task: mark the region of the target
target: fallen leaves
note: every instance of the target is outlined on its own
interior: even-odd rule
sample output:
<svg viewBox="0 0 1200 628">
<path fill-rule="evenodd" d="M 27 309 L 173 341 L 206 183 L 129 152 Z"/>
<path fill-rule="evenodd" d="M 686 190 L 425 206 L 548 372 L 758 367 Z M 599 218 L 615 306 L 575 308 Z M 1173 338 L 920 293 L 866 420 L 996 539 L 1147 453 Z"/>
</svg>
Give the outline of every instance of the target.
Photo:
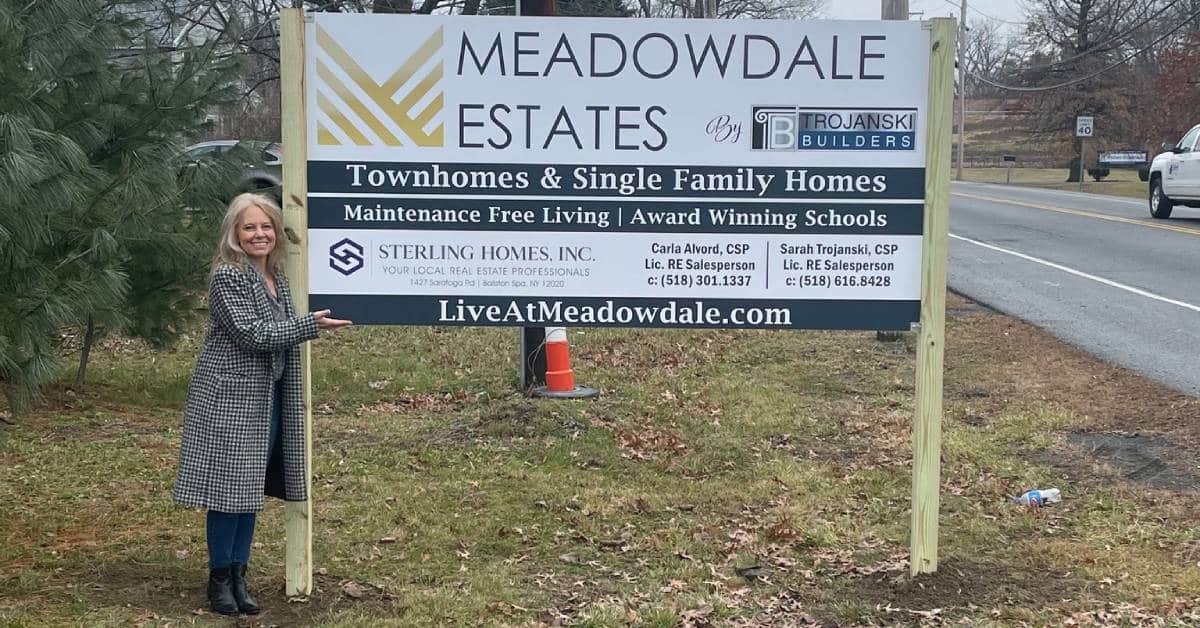
<svg viewBox="0 0 1200 628">
<path fill-rule="evenodd" d="M 353 581 L 347 581 L 342 584 L 341 591 L 347 596 L 353 599 L 360 599 L 366 595 L 367 591 L 365 587 Z"/>
<path fill-rule="evenodd" d="M 358 601 L 373 600 L 387 600 L 394 599 L 395 596 L 391 593 L 382 585 L 372 582 L 360 582 L 353 580 L 344 580 L 339 583 L 339 590 L 347 598 Z"/>
<path fill-rule="evenodd" d="M 678 432 L 647 426 L 631 429 L 614 426 L 614 435 L 618 446 L 621 450 L 621 456 L 627 459 L 642 460 L 650 460 L 666 454 L 679 454 L 689 449 Z"/>
<path fill-rule="evenodd" d="M 753 600 L 756 611 L 747 618 L 736 618 L 729 622 L 730 626 L 739 627 L 784 628 L 797 628 L 816 627 L 826 625 L 806 612 L 802 593 L 790 588 L 784 588 L 773 595 L 766 597 L 760 597 Z"/>
<path fill-rule="evenodd" d="M 682 611 L 679 615 L 684 627 L 696 627 L 709 625 L 707 620 L 712 615 L 714 608 L 712 604 L 708 603 L 704 603 L 697 607 Z"/>
<path fill-rule="evenodd" d="M 1144 608 L 1131 603 L 1107 603 L 1103 608 L 1073 613 L 1062 619 L 1061 625 L 1076 627 L 1140 627 L 1193 626 L 1200 625 L 1200 613 L 1197 609 L 1200 604 L 1200 598 L 1193 599 L 1177 598 L 1169 601 L 1156 608 Z"/>
<path fill-rule="evenodd" d="M 766 529 L 764 535 L 767 540 L 773 542 L 794 540 L 798 537 L 798 533 L 794 528 L 794 523 L 789 515 L 783 513 L 776 522 Z"/>
<path fill-rule="evenodd" d="M 460 389 L 452 392 L 405 392 L 395 397 L 361 405 L 354 411 L 357 416 L 369 415 L 389 415 L 402 414 L 418 411 L 442 410 L 464 405 L 478 397 Z M 377 380 L 367 385 L 375 390 L 381 390 L 389 386 L 392 380 Z M 338 407 L 335 401 L 329 408 L 331 412 Z"/>
<path fill-rule="evenodd" d="M 729 540 L 725 545 L 725 551 L 731 553 L 741 548 L 755 543 L 757 539 L 757 535 L 740 527 L 730 531 L 726 535 Z"/>
</svg>

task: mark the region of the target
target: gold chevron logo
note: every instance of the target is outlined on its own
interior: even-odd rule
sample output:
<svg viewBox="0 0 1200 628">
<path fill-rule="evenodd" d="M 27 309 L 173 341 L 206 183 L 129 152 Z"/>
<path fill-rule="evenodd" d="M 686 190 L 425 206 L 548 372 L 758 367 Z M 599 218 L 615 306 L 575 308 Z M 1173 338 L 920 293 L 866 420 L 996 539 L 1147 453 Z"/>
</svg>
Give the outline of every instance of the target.
<svg viewBox="0 0 1200 628">
<path fill-rule="evenodd" d="M 318 145 L 339 146 L 346 143 L 326 125 L 333 125 L 351 144 L 359 146 L 393 146 L 442 147 L 444 143 L 444 125 L 440 122 L 429 133 L 423 130 L 443 112 L 444 96 L 440 90 L 436 91 L 443 76 L 442 60 L 438 59 L 404 92 L 400 91 L 440 52 L 443 42 L 443 28 L 439 28 L 406 59 L 401 67 L 381 82 L 375 80 L 323 28 L 317 26 L 317 46 L 351 84 L 357 87 L 357 94 L 322 57 L 317 59 L 317 106 L 324 118 L 318 118 L 317 137 Z M 432 98 L 415 116 L 410 113 L 414 107 L 432 93 Z M 349 108 L 342 110 L 337 101 Z"/>
</svg>

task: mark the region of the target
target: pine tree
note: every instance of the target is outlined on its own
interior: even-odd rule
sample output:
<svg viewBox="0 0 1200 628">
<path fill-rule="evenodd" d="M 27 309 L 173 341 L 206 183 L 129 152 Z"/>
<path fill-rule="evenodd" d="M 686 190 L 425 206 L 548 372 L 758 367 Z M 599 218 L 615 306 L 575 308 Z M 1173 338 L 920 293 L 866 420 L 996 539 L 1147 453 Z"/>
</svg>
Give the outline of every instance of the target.
<svg viewBox="0 0 1200 628">
<path fill-rule="evenodd" d="M 176 323 L 191 312 L 184 304 L 203 273 L 212 238 L 218 195 L 212 191 L 227 184 L 233 168 L 222 166 L 180 178 L 177 158 L 184 139 L 200 131 L 209 107 L 234 97 L 231 87 L 238 73 L 232 55 L 222 54 L 218 41 L 177 49 L 154 40 L 155 26 L 142 19 L 155 4 L 148 1 L 58 0 L 54 2 L 0 1 L 0 124 L 0 384 L 16 411 L 26 408 L 40 386 L 60 374 L 57 339 L 62 328 L 76 326 L 99 330 L 126 328 L 155 341 L 168 341 Z"/>
</svg>

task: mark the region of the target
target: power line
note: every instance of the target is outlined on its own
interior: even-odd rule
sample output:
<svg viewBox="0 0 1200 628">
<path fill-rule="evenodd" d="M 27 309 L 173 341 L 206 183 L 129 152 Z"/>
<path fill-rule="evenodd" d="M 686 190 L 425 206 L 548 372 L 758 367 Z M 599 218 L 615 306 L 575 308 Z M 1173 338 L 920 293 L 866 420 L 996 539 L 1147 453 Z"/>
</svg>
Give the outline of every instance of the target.
<svg viewBox="0 0 1200 628">
<path fill-rule="evenodd" d="M 1156 11 L 1130 26 L 1123 31 L 1114 35 L 1106 41 L 1100 43 L 1094 47 L 1070 57 L 1041 65 L 1023 68 L 1027 71 L 1053 68 L 1071 63 L 1089 56 L 1117 50 L 1119 44 L 1129 36 L 1166 12 L 1176 7 L 1183 0 L 1171 0 Z M 973 6 L 969 6 L 967 10 L 977 12 L 985 17 L 1008 24 L 1023 25 L 1027 24 L 1000 19 L 980 11 Z M 942 0 L 947 4 L 954 7 L 952 0 Z"/>
<path fill-rule="evenodd" d="M 1170 30 L 1146 46 L 1131 53 L 1125 57 L 1091 74 L 1073 80 L 1047 86 L 1029 87 L 1006 86 L 974 74 L 969 74 L 972 78 L 990 86 L 1008 91 L 1012 91 L 1026 93 L 1046 91 L 1066 87 L 1087 81 L 1113 69 L 1127 62 L 1131 59 L 1162 42 L 1195 19 L 1200 18 L 1200 11 L 1197 11 L 1183 20 Z"/>
<path fill-rule="evenodd" d="M 1026 71 L 1048 69 L 1067 64 L 1092 55 L 1111 51 L 1117 49 L 1117 45 L 1128 36 L 1169 10 L 1178 5 L 1181 0 L 1172 0 L 1171 2 L 1163 6 L 1156 12 L 1146 17 L 1139 22 L 1134 24 L 1125 30 L 1112 36 L 1109 40 L 1102 42 L 1095 47 L 1067 58 L 1037 66 L 1025 68 Z"/>
<path fill-rule="evenodd" d="M 974 12 L 985 18 L 1005 24 L 1021 26 L 1025 25 L 1025 22 L 1015 21 L 997 17 L 988 13 L 984 12 L 973 6 L 969 6 L 968 11 Z M 944 3 L 958 10 L 960 7 L 950 0 L 943 0 Z"/>
</svg>

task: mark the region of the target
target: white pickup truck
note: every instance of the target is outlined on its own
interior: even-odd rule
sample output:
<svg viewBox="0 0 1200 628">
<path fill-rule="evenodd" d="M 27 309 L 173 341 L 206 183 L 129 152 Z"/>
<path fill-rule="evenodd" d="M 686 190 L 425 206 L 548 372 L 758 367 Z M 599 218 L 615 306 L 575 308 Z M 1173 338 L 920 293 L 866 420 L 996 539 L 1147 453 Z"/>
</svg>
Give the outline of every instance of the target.
<svg viewBox="0 0 1200 628">
<path fill-rule="evenodd" d="M 1164 152 L 1155 157 L 1150 165 L 1149 184 L 1149 202 L 1150 212 L 1153 217 L 1163 219 L 1170 217 L 1173 209 L 1177 204 L 1192 207 L 1200 207 L 1200 124 L 1192 128 L 1176 145 L 1163 144 Z"/>
</svg>

